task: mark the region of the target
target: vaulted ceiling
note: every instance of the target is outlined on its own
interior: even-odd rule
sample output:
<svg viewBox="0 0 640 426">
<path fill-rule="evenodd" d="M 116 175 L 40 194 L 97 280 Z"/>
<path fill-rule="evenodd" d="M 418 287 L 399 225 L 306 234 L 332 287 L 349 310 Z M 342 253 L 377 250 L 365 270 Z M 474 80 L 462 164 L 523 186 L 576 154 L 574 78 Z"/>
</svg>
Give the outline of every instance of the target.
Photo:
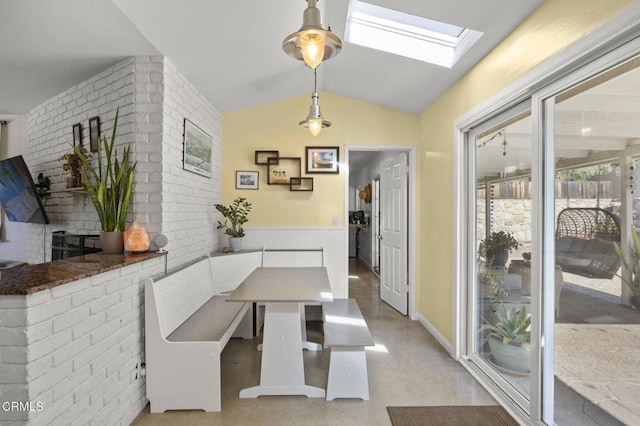
<svg viewBox="0 0 640 426">
<path fill-rule="evenodd" d="M 54 0 L 0 0 L 0 114 L 26 113 L 47 99 L 83 81 L 129 56 L 136 55 L 162 55 L 167 57 L 222 114 L 311 92 L 313 87 L 313 73 L 305 65 L 286 56 L 281 49 L 282 40 L 301 26 L 303 12 L 307 5 L 305 0 L 237 1 L 209 0 Z M 374 4 L 484 32 L 484 36 L 452 69 L 446 68 L 347 43 L 340 54 L 320 66 L 318 72 L 318 89 L 412 113 L 420 113 L 504 38 L 540 4 L 542 0 L 428 0 L 367 0 Z M 318 5 L 322 12 L 323 24 L 343 38 L 349 0 L 319 0 Z"/>
</svg>

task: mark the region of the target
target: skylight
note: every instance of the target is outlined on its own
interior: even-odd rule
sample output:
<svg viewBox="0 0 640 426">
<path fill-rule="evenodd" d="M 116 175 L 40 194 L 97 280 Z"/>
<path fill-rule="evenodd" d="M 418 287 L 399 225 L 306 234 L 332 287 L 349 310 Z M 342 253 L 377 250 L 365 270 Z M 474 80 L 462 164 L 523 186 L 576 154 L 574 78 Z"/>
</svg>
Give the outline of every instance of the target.
<svg viewBox="0 0 640 426">
<path fill-rule="evenodd" d="M 351 43 L 450 68 L 479 40 L 483 33 L 469 29 L 421 17 L 354 0 L 348 14 L 345 35 L 345 40 Z"/>
</svg>

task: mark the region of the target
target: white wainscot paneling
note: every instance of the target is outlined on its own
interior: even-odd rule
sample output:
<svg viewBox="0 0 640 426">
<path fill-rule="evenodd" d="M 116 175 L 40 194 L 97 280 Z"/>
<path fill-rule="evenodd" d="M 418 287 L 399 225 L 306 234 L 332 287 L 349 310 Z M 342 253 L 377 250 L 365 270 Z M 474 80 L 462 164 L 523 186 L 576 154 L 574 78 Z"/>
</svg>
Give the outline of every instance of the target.
<svg viewBox="0 0 640 426">
<path fill-rule="evenodd" d="M 245 227 L 246 235 L 243 242 L 243 249 L 313 249 L 324 248 L 324 261 L 335 298 L 348 298 L 348 269 L 347 254 L 345 250 L 345 230 L 341 227 L 321 227 L 311 228 L 292 227 L 288 228 L 278 227 Z"/>
</svg>

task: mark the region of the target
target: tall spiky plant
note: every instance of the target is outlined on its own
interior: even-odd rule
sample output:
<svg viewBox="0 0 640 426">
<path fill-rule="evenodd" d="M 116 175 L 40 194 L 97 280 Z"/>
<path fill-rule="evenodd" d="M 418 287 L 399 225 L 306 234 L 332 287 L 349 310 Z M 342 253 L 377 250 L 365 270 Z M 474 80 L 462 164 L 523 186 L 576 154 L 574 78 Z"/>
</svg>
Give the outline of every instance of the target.
<svg viewBox="0 0 640 426">
<path fill-rule="evenodd" d="M 632 228 L 631 232 L 632 238 L 632 242 L 629 246 L 629 258 L 627 258 L 618 244 L 614 242 L 614 247 L 626 271 L 625 275 L 615 274 L 619 277 L 628 285 L 631 291 L 634 296 L 640 296 L 640 242 L 635 229 Z"/>
<path fill-rule="evenodd" d="M 118 122 L 119 107 L 116 112 L 110 141 L 104 134 L 102 140 L 98 140 L 97 167 L 93 166 L 87 157 L 78 147 L 73 148 L 85 167 L 82 176 L 82 184 L 86 189 L 98 214 L 102 230 L 108 232 L 120 232 L 125 230 L 127 214 L 131 198 L 134 182 L 134 173 L 137 162 L 130 164 L 130 146 L 125 147 L 120 162 L 118 158 L 118 150 L 114 148 Z"/>
<path fill-rule="evenodd" d="M 488 322 L 481 324 L 480 331 L 489 331 L 488 335 L 500 339 L 503 344 L 521 345 L 530 342 L 530 333 L 531 319 L 524 306 L 519 310 L 513 308 L 508 312 L 504 304 L 501 303 L 497 305 L 496 313 L 498 320 L 494 325 Z"/>
</svg>

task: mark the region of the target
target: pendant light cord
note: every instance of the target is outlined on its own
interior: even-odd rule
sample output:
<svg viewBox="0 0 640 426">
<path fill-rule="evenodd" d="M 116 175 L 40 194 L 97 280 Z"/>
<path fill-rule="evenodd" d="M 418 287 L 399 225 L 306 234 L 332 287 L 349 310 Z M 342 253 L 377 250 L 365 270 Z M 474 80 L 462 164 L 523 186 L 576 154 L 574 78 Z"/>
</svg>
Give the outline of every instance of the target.
<svg viewBox="0 0 640 426">
<path fill-rule="evenodd" d="M 317 91 L 317 74 L 316 69 L 318 68 L 314 68 L 314 93 L 318 92 Z"/>
</svg>

